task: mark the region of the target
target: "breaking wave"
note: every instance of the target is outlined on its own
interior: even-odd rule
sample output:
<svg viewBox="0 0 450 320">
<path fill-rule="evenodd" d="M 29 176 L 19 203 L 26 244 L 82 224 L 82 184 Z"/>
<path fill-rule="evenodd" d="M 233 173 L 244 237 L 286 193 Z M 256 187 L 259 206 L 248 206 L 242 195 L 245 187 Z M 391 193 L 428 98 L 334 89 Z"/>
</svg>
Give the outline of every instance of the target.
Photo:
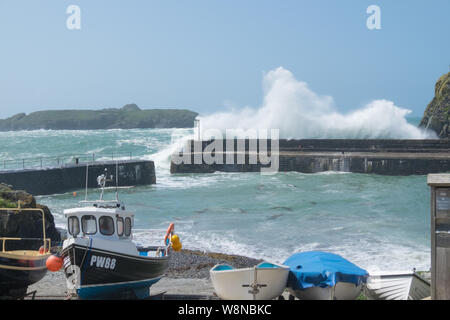
<svg viewBox="0 0 450 320">
<path fill-rule="evenodd" d="M 280 138 L 330 138 L 363 139 L 423 139 L 436 138 L 436 135 L 432 132 L 421 129 L 407 122 L 406 117 L 412 111 L 396 106 L 392 101 L 384 100 L 374 100 L 362 108 L 346 114 L 339 113 L 336 108 L 332 97 L 319 95 L 310 89 L 307 83 L 298 81 L 291 72 L 280 67 L 265 74 L 263 78 L 263 85 L 264 97 L 262 105 L 258 108 L 247 107 L 200 117 L 203 137 L 204 139 L 208 129 L 218 129 L 224 132 L 228 129 L 280 129 Z"/>
</svg>

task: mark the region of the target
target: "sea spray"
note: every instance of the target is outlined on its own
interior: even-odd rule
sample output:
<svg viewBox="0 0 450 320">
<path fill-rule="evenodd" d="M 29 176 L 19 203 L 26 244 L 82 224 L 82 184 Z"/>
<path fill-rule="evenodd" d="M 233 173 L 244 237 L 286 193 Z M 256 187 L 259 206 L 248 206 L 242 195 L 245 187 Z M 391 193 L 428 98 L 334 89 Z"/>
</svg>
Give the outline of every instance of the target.
<svg viewBox="0 0 450 320">
<path fill-rule="evenodd" d="M 153 154 L 144 156 L 144 159 L 149 159 L 155 161 L 155 166 L 157 170 L 159 169 L 167 173 L 170 168 L 170 158 L 172 154 L 178 151 L 182 150 L 183 146 L 185 145 L 187 141 L 194 138 L 194 133 L 190 130 L 180 129 L 176 129 L 171 133 L 170 143 L 163 148 L 157 152 Z"/>
<path fill-rule="evenodd" d="M 269 128 L 280 129 L 280 138 L 336 138 L 359 139 L 424 139 L 436 137 L 434 133 L 416 127 L 407 122 L 406 117 L 412 111 L 396 106 L 392 101 L 384 100 L 374 100 L 362 108 L 346 114 L 339 113 L 336 108 L 332 97 L 319 95 L 310 89 L 307 83 L 298 81 L 291 72 L 280 67 L 265 74 L 263 80 L 264 99 L 262 105 L 258 108 L 246 107 L 199 117 L 203 132 L 210 128 L 219 129 L 223 131 L 234 128 L 250 129 Z"/>
</svg>

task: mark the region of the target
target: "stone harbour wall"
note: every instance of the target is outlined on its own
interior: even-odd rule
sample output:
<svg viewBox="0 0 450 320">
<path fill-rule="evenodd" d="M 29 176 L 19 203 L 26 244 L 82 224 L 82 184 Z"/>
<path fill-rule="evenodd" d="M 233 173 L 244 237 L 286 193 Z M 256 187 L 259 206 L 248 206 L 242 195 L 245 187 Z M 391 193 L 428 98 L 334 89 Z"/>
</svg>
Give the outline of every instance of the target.
<svg viewBox="0 0 450 320">
<path fill-rule="evenodd" d="M 0 182 L 10 185 L 15 189 L 24 190 L 34 195 L 39 195 L 58 194 L 76 190 L 84 189 L 86 185 L 86 163 L 81 164 L 67 165 L 63 167 L 42 169 L 32 169 L 5 171 L 0 171 Z M 89 165 L 88 178 L 88 188 L 98 188 L 97 177 L 102 174 L 107 170 L 107 176 L 114 175 L 113 182 L 108 182 L 106 186 L 115 186 L 116 162 L 118 166 L 118 186 L 124 186 L 147 185 L 156 183 L 155 167 L 153 161 L 143 160 L 130 160 L 126 161 L 114 161 L 96 162 Z"/>
<path fill-rule="evenodd" d="M 278 171 L 283 172 L 293 171 L 305 173 L 314 173 L 328 171 L 333 171 L 391 175 L 423 175 L 431 173 L 450 172 L 450 144 L 448 139 L 432 140 L 364 140 L 340 139 L 310 139 L 306 140 L 278 140 L 278 151 L 271 150 L 270 139 L 268 144 L 269 155 L 278 156 L 279 162 L 279 167 Z M 246 145 L 244 150 L 237 151 L 238 141 L 230 141 L 222 140 L 216 145 L 222 145 L 222 150 L 215 150 L 213 154 L 220 160 L 215 163 L 209 164 L 205 163 L 203 156 L 206 146 L 210 145 L 212 141 L 195 141 L 192 145 L 189 154 L 185 155 L 190 161 L 178 163 L 172 154 L 171 173 L 211 173 L 216 171 L 225 172 L 259 172 L 262 167 L 267 167 L 271 165 L 264 165 L 259 161 L 255 164 L 250 163 L 249 158 L 251 154 L 255 154 L 256 150 L 249 150 L 250 140 L 240 141 L 241 145 Z M 233 163 L 227 163 L 227 154 L 229 159 L 231 153 L 234 159 Z M 237 161 L 238 155 L 244 156 L 244 163 Z M 235 146 L 231 151 L 228 146 Z M 198 158 L 203 160 L 199 163 Z M 197 163 L 194 161 L 197 156 Z"/>
</svg>

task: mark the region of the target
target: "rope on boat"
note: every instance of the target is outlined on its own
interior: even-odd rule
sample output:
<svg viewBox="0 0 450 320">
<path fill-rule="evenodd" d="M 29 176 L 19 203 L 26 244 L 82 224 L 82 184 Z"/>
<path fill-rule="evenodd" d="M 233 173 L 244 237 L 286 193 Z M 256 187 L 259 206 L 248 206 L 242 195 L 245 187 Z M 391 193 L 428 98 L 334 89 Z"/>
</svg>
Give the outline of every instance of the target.
<svg viewBox="0 0 450 320">
<path fill-rule="evenodd" d="M 92 247 L 92 237 L 88 237 L 89 241 L 89 249 L 85 251 L 85 253 L 82 260 L 80 264 L 81 267 L 80 272 L 80 286 L 82 282 L 83 269 L 84 271 L 86 263 L 85 261 L 86 255 L 90 255 Z M 89 256 L 88 259 L 86 261 L 90 260 L 89 259 Z M 75 258 L 75 255 L 74 256 Z"/>
</svg>

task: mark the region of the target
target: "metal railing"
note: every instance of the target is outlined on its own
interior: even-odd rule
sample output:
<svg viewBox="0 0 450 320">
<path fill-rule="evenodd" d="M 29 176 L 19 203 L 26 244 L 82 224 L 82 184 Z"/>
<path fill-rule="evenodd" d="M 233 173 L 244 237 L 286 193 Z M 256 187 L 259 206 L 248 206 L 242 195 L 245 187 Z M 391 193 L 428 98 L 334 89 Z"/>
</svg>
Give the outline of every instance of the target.
<svg viewBox="0 0 450 320">
<path fill-rule="evenodd" d="M 41 239 L 36 239 L 43 241 L 43 246 L 44 252 L 47 252 L 47 241 L 51 240 L 48 238 L 46 238 L 46 234 L 45 229 L 46 229 L 45 218 L 45 212 L 40 208 L 21 208 L 21 203 L 19 199 L 18 203 L 18 207 L 16 208 L 0 208 L 0 211 L 15 211 L 15 213 L 19 213 L 23 211 L 29 212 L 33 211 L 37 211 L 41 213 L 42 217 L 42 224 L 43 238 Z M 4 253 L 5 250 L 5 241 L 8 240 L 24 240 L 28 238 L 13 238 L 3 237 L 5 238 L 1 238 L 3 242 L 2 245 L 2 249 Z M 50 245 L 48 248 L 50 249 Z"/>
<path fill-rule="evenodd" d="M 60 155 L 52 157 L 39 157 L 33 158 L 11 159 L 0 159 L 0 171 L 34 169 L 55 168 L 64 167 L 68 165 L 74 165 L 84 163 L 90 163 L 98 161 L 117 160 L 122 159 L 132 160 L 133 156 L 132 152 L 112 152 L 110 153 L 98 153 L 82 154 Z"/>
<path fill-rule="evenodd" d="M 5 245 L 6 241 L 10 240 L 17 241 L 23 240 L 34 241 L 44 241 L 45 245 L 44 246 L 44 253 L 48 253 L 50 251 L 51 247 L 51 239 L 49 238 L 44 238 L 46 239 L 40 238 L 20 238 L 6 237 L 2 237 L 1 236 L 0 241 L 2 241 L 2 251 L 3 253 L 6 252 Z M 48 241 L 48 245 L 47 243 Z"/>
</svg>

